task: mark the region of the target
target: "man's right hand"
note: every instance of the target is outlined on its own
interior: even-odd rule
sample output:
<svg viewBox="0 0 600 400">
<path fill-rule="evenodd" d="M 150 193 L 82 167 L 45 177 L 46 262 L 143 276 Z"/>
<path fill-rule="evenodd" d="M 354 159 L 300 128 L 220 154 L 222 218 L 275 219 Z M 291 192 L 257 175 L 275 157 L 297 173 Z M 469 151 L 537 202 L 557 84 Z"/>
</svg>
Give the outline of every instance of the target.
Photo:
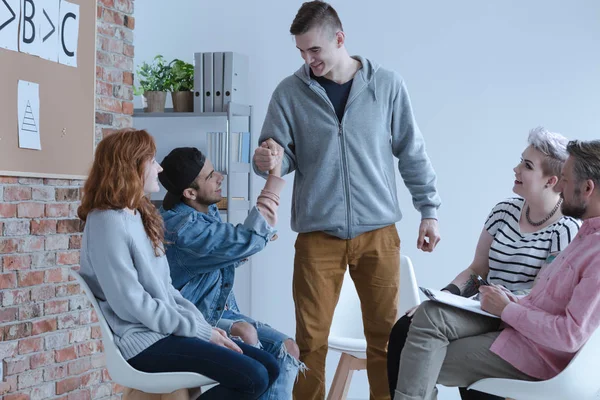
<svg viewBox="0 0 600 400">
<path fill-rule="evenodd" d="M 501 285 L 493 284 L 491 285 L 500 289 L 505 292 L 509 299 L 513 302 L 518 303 L 520 299 L 509 290 L 505 287 Z"/>
<path fill-rule="evenodd" d="M 239 353 L 244 353 L 239 346 L 229 338 L 228 338 L 227 334 L 224 330 L 214 327 L 212 331 L 210 342 L 217 345 L 228 348 Z"/>
<path fill-rule="evenodd" d="M 283 147 L 272 139 L 268 139 L 262 143 L 255 151 L 253 160 L 260 172 L 268 172 L 272 171 L 274 175 L 281 176 L 281 165 L 284 152 Z"/>
</svg>

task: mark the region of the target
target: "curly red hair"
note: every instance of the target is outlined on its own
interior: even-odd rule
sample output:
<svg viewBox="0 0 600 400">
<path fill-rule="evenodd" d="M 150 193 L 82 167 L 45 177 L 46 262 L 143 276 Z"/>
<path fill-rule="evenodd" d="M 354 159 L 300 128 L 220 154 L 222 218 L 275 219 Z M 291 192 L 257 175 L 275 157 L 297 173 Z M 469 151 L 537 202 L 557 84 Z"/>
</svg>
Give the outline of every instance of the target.
<svg viewBox="0 0 600 400">
<path fill-rule="evenodd" d="M 153 137 L 145 130 L 136 130 L 129 128 L 111 134 L 100 141 L 96 148 L 94 161 L 89 175 L 84 185 L 82 201 L 78 211 L 79 218 L 85 222 L 88 215 L 92 210 L 115 210 L 127 208 L 140 211 L 145 230 L 154 247 L 155 256 L 159 256 L 164 253 L 164 223 L 158 211 L 144 193 L 144 182 L 145 164 L 155 156 L 156 146 Z"/>
</svg>

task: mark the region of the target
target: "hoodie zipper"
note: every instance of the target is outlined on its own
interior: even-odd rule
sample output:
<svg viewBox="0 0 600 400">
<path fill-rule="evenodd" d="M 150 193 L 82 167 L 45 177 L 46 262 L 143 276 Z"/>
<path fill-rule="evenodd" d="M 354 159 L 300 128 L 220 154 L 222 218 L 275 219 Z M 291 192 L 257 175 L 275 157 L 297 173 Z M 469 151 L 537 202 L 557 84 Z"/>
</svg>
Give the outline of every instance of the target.
<svg viewBox="0 0 600 400">
<path fill-rule="evenodd" d="M 351 202 L 349 190 L 349 176 L 347 162 L 345 143 L 343 132 L 343 122 L 347 111 L 349 107 L 363 90 L 368 86 L 368 83 L 363 86 L 352 98 L 347 101 L 345 109 L 341 121 L 338 120 L 338 117 L 334 107 L 327 95 L 322 93 L 325 89 L 313 88 L 311 87 L 315 85 L 311 81 L 309 85 L 329 106 L 332 111 L 336 121 L 338 121 L 338 136 L 340 140 L 340 144 L 342 157 L 342 163 L 345 192 L 347 207 L 347 237 L 351 239 Z"/>
<path fill-rule="evenodd" d="M 349 177 L 347 171 L 348 170 L 347 165 L 345 142 L 343 135 L 343 122 L 344 116 L 342 116 L 342 120 L 339 124 L 339 131 L 338 131 L 340 142 L 342 157 L 342 163 L 344 174 L 345 191 L 347 204 L 347 236 L 349 240 L 351 237 L 351 209 L 349 187 Z M 345 110 L 344 113 L 345 116 Z M 336 116 L 337 119 L 337 113 Z"/>
<path fill-rule="evenodd" d="M 332 112 L 335 119 L 338 123 L 338 136 L 340 143 L 340 149 L 342 157 L 342 164 L 344 189 L 347 207 L 346 212 L 347 224 L 347 237 L 350 238 L 351 224 L 351 208 L 350 203 L 349 182 L 347 170 L 343 132 L 343 128 L 342 124 L 343 120 L 340 122 L 334 107 L 327 95 L 322 92 L 326 91 L 322 88 L 317 87 L 311 82 L 309 85 L 313 91 L 317 93 L 329 107 Z"/>
<path fill-rule="evenodd" d="M 367 83 L 350 99 L 346 103 L 344 111 L 341 122 L 339 122 L 339 134 L 340 142 L 342 149 L 342 163 L 344 171 L 344 178 L 346 190 L 346 195 L 348 207 L 347 208 L 347 220 L 348 218 L 347 237 L 352 239 L 351 222 L 351 201 L 349 189 L 350 185 L 349 171 L 347 161 L 347 155 L 345 143 L 345 138 L 343 134 L 343 124 L 346 114 L 346 112 L 354 101 L 365 89 L 369 85 Z M 336 118 L 337 120 L 337 113 Z M 335 109 L 334 112 L 335 115 Z"/>
</svg>

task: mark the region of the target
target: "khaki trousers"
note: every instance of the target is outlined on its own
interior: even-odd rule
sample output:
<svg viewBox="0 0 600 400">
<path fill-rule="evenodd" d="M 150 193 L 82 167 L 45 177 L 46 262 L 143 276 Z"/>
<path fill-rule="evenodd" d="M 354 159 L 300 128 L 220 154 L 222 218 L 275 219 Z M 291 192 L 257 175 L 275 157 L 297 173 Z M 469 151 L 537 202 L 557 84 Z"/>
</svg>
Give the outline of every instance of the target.
<svg viewBox="0 0 600 400">
<path fill-rule="evenodd" d="M 362 234 L 352 239 L 344 240 L 322 232 L 300 233 L 296 239 L 293 284 L 293 293 L 296 317 L 296 341 L 300 350 L 300 359 L 309 368 L 305 375 L 300 374 L 294 389 L 294 400 L 323 400 L 325 396 L 325 361 L 328 349 L 328 338 L 333 315 L 339 296 L 345 272 L 348 268 L 360 299 L 367 347 L 367 369 L 371 400 L 390 400 L 386 366 L 387 344 L 390 332 L 397 318 L 400 258 L 400 241 L 395 224 Z"/>
<path fill-rule="evenodd" d="M 491 346 L 500 333 L 500 319 L 474 313 L 436 302 L 424 301 L 413 316 L 406 343 L 401 355 L 398 379 L 394 400 L 437 400 L 437 383 L 447 386 L 466 387 L 482 378 L 502 378 L 524 380 L 535 380 L 490 351 Z"/>
</svg>

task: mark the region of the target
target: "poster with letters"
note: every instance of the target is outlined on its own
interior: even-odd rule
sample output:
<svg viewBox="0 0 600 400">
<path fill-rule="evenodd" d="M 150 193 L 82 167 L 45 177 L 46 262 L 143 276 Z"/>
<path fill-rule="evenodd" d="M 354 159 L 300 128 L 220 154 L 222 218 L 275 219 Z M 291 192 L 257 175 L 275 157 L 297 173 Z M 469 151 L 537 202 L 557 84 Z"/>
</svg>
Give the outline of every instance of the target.
<svg viewBox="0 0 600 400">
<path fill-rule="evenodd" d="M 18 51 L 19 26 L 20 8 L 20 0 L 0 0 L 0 48 L 2 48 L 14 51 Z"/>
<path fill-rule="evenodd" d="M 60 38 L 58 62 L 65 65 L 77 67 L 77 52 L 79 29 L 79 5 L 62 0 L 60 6 Z"/>
<path fill-rule="evenodd" d="M 69 66 L 77 67 L 77 52 L 79 29 L 79 5 L 62 0 L 0 0 L 0 48 L 18 51 Z"/>
<path fill-rule="evenodd" d="M 41 13 L 36 16 L 37 18 L 38 36 L 37 40 L 41 42 L 39 56 L 50 61 L 58 62 L 59 48 L 59 27 L 58 29 L 60 14 L 60 0 L 46 0 L 42 3 L 43 7 L 40 11 Z"/>
<path fill-rule="evenodd" d="M 37 56 L 39 56 L 41 52 L 41 42 L 39 39 L 37 32 L 37 24 L 39 17 L 40 10 L 39 9 L 41 1 L 37 0 L 21 0 L 20 3 L 21 10 L 20 21 L 20 29 L 18 37 L 19 39 L 19 51 L 25 53 Z"/>
</svg>

